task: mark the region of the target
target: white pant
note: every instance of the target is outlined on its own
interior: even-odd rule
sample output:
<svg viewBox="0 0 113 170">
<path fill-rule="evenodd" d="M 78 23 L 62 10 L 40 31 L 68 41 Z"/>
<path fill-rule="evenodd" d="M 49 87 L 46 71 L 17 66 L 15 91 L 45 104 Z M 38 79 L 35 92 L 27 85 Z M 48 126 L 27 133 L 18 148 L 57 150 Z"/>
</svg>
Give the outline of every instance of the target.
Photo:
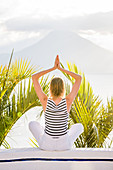
<svg viewBox="0 0 113 170">
<path fill-rule="evenodd" d="M 83 125 L 81 123 L 77 123 L 71 126 L 71 128 L 69 129 L 67 134 L 59 137 L 60 138 L 53 138 L 52 136 L 48 135 L 44 132 L 44 127 L 40 125 L 40 123 L 35 121 L 31 121 L 29 124 L 29 128 L 33 135 L 37 141 L 39 145 L 39 148 L 45 150 L 67 150 L 72 148 L 73 144 L 77 138 L 78 138 L 81 133 L 83 133 L 84 129 Z"/>
</svg>

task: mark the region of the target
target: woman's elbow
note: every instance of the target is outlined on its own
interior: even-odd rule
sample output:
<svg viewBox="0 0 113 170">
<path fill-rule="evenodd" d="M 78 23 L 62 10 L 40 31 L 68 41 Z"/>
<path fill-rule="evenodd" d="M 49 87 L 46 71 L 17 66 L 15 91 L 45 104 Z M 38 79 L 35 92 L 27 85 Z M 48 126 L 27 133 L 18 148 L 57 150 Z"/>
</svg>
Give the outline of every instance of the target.
<svg viewBox="0 0 113 170">
<path fill-rule="evenodd" d="M 32 80 L 36 79 L 36 76 L 34 75 L 32 75 Z"/>
<path fill-rule="evenodd" d="M 82 81 L 82 76 L 80 74 L 78 79 L 81 81 Z"/>
</svg>

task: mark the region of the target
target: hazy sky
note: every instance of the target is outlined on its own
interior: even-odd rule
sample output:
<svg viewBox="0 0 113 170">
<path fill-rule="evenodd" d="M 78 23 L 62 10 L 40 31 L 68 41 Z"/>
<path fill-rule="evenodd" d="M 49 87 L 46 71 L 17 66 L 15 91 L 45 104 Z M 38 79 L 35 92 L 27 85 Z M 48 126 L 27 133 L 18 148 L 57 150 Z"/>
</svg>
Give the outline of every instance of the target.
<svg viewBox="0 0 113 170">
<path fill-rule="evenodd" d="M 90 40 L 103 47 L 113 51 L 113 0 L 0 0 L 0 52 L 8 52 L 8 49 L 12 49 L 16 43 L 18 47 L 18 50 L 39 40 L 44 36 L 50 31 L 56 29 L 66 29 L 77 32 L 80 35 Z M 104 95 L 105 91 L 104 86 L 108 90 L 110 90 L 110 86 L 108 84 L 101 86 L 97 85 L 97 81 L 93 82 L 98 86 L 97 91 L 98 93 L 100 89 Z M 109 91 L 109 96 L 111 96 L 111 91 Z M 105 82 L 107 83 L 112 84 L 107 81 Z M 106 94 L 107 96 L 108 92 L 107 90 Z M 99 82 L 102 83 L 103 80 Z M 10 46 L 10 48 L 7 47 Z"/>
<path fill-rule="evenodd" d="M 72 31 L 76 31 L 80 35 L 92 41 L 101 46 L 111 50 L 113 49 L 113 1 L 111 0 L 73 0 L 35 0 L 9 0 L 11 1 L 5 0 L 0 0 L 0 49 L 5 47 L 14 43 L 28 42 L 28 41 L 32 43 L 36 41 L 44 36 L 50 31 L 56 29 L 68 29 Z"/>
</svg>

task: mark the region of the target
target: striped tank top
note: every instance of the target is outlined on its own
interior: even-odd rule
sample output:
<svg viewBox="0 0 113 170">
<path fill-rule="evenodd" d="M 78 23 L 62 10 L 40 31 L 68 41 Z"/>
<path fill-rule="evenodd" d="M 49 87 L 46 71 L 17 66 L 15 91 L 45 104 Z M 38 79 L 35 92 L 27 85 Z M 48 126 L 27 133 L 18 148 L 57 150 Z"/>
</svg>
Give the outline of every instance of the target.
<svg viewBox="0 0 113 170">
<path fill-rule="evenodd" d="M 69 113 L 67 111 L 67 107 L 66 100 L 64 97 L 57 106 L 54 101 L 48 98 L 47 103 L 46 109 L 45 112 L 45 133 L 51 136 L 53 136 L 53 138 L 57 137 L 58 138 L 60 136 L 67 134 L 68 125 L 68 121 Z"/>
</svg>

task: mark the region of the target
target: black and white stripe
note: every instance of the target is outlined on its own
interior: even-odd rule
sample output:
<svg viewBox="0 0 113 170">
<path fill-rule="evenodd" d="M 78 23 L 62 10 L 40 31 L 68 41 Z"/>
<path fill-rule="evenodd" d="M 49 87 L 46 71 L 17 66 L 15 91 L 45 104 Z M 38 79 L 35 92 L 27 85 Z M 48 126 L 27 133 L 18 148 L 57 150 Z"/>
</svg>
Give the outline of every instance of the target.
<svg viewBox="0 0 113 170">
<path fill-rule="evenodd" d="M 68 124 L 68 120 L 69 114 L 67 111 L 66 99 L 64 97 L 61 101 L 57 106 L 54 101 L 48 98 L 45 114 L 45 133 L 51 136 L 58 136 L 56 137 L 64 135 L 67 133 Z"/>
</svg>

